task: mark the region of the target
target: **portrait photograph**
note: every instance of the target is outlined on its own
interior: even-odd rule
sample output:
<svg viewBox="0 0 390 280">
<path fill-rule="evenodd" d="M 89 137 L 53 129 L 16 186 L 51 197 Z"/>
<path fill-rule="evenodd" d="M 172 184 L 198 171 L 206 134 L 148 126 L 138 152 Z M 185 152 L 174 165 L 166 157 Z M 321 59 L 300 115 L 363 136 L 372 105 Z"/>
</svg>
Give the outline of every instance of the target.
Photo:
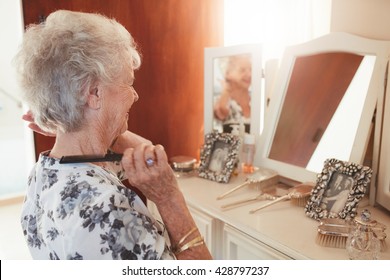
<svg viewBox="0 0 390 280">
<path fill-rule="evenodd" d="M 230 179 L 233 170 L 238 161 L 238 157 L 240 140 L 238 136 L 228 133 L 222 133 L 215 131 L 205 135 L 205 142 L 201 150 L 199 171 L 198 175 L 203 178 L 223 183 L 227 183 Z"/>
<path fill-rule="evenodd" d="M 354 179 L 346 175 L 338 172 L 334 172 L 331 176 L 328 187 L 324 194 L 324 197 L 322 201 L 322 207 L 330 212 L 339 213 L 344 207 L 350 192 L 354 183 Z"/>
<path fill-rule="evenodd" d="M 216 142 L 215 142 L 212 153 L 210 157 L 210 161 L 209 164 L 208 169 L 217 173 L 221 173 L 224 168 L 225 163 L 228 158 L 229 148 L 230 148 L 228 144 L 220 141 Z"/>
<path fill-rule="evenodd" d="M 371 181 L 372 169 L 369 167 L 332 158 L 325 160 L 322 172 L 317 175 L 316 184 L 312 191 L 310 198 L 305 207 L 305 212 L 307 216 L 319 220 L 325 218 L 335 218 L 348 219 L 356 217 L 358 204 L 365 195 Z"/>
</svg>

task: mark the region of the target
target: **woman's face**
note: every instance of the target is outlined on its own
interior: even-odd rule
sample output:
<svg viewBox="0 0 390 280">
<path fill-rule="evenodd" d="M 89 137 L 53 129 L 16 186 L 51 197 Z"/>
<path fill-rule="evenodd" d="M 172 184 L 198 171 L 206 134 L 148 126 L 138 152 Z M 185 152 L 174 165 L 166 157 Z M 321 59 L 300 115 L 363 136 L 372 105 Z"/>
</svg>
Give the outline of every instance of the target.
<svg viewBox="0 0 390 280">
<path fill-rule="evenodd" d="M 251 81 L 252 72 L 251 61 L 248 57 L 242 56 L 244 57 L 235 57 L 233 61 L 229 62 L 231 63 L 226 73 L 226 78 L 229 82 L 234 83 L 238 86 L 244 88 L 248 89 L 250 87 Z"/>
<path fill-rule="evenodd" d="M 132 107 L 133 103 L 137 101 L 139 97 L 135 90 L 133 86 L 134 80 L 134 73 L 133 69 L 129 69 L 131 70 L 123 71 L 114 85 L 107 86 L 105 90 L 107 94 L 105 94 L 105 102 L 106 106 L 105 111 L 104 122 L 108 127 L 113 135 L 111 136 L 114 139 L 121 134 L 125 132 L 128 128 L 128 120 L 130 108 Z"/>
</svg>

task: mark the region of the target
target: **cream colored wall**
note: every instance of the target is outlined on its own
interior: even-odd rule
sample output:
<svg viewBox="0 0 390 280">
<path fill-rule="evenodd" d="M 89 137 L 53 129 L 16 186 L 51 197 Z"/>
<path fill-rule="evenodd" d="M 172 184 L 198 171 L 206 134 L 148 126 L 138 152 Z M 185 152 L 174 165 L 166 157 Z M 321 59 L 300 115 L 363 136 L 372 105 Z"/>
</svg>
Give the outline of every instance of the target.
<svg viewBox="0 0 390 280">
<path fill-rule="evenodd" d="M 0 153 L 1 157 L 0 166 L 0 201 L 5 198 L 19 194 L 25 190 L 27 177 L 35 161 L 33 138 L 32 131 L 26 128 L 26 123 L 20 118 L 27 109 L 22 107 L 19 101 L 21 100 L 21 91 L 18 85 L 13 60 L 22 39 L 23 31 L 22 4 L 20 0 L 0 0 L 0 32 L 1 36 L 0 53 Z"/>
<path fill-rule="evenodd" d="M 331 32 L 347 32 L 372 39 L 381 40 L 386 40 L 390 41 L 390 0 L 332 0 L 331 17 L 331 23 L 330 28 Z M 388 195 L 388 191 L 383 192 L 380 188 L 384 187 L 386 168 L 384 168 L 384 162 L 381 162 L 379 168 L 378 181 L 379 190 L 371 189 L 370 192 L 370 204 L 374 206 L 377 197 L 382 196 L 382 201 L 380 204 L 390 210 L 389 202 L 383 203 L 384 200 L 389 197 Z M 384 132 L 384 137 L 389 137 L 388 132 Z M 386 146 L 382 147 L 382 151 L 385 151 Z M 377 196 L 374 192 L 378 192 Z M 383 125 L 386 127 L 387 124 Z"/>
<path fill-rule="evenodd" d="M 390 40 L 390 0 L 332 0 L 331 26 L 330 28 L 332 32 L 347 32 L 373 39 L 384 40 Z"/>
</svg>

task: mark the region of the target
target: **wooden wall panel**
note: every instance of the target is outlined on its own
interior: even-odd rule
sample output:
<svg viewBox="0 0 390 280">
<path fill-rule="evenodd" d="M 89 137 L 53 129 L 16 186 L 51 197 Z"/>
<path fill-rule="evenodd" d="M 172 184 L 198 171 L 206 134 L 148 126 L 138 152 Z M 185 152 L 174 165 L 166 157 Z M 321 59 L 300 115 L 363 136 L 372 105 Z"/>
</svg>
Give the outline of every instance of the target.
<svg viewBox="0 0 390 280">
<path fill-rule="evenodd" d="M 129 129 L 157 143 L 164 145 L 169 157 L 180 154 L 196 156 L 203 139 L 203 53 L 204 47 L 215 46 L 221 46 L 223 42 L 223 0 L 209 0 L 205 1 L 191 0 L 127 0 L 95 1 L 89 0 L 64 0 L 60 1 L 38 0 L 23 0 L 23 8 L 25 25 L 39 21 L 53 11 L 59 9 L 65 9 L 89 12 L 98 12 L 115 18 L 127 28 L 137 41 L 143 57 L 143 63 L 140 70 L 136 72 L 136 80 L 135 87 L 140 97 L 139 101 L 133 106 L 129 120 Z M 55 140 L 35 134 L 36 154 L 44 150 L 50 149 Z"/>
</svg>

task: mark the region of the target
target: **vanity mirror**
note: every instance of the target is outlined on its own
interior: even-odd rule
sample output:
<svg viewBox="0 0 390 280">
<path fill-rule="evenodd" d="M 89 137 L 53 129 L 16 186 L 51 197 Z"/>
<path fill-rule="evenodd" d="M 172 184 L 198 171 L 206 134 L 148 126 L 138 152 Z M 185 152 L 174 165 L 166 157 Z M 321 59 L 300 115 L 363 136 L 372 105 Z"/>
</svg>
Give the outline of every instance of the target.
<svg viewBox="0 0 390 280">
<path fill-rule="evenodd" d="M 390 149 L 390 96 L 389 87 L 387 87 L 387 92 L 385 100 L 384 113 L 384 118 L 383 123 L 387 125 L 383 126 L 381 146 L 380 155 L 380 166 L 378 172 L 378 182 L 376 192 L 370 193 L 370 202 L 373 203 L 371 200 L 371 194 L 376 194 L 376 202 L 390 211 Z"/>
<path fill-rule="evenodd" d="M 206 134 L 214 131 L 231 133 L 234 130 L 239 131 L 244 128 L 247 133 L 260 134 L 260 121 L 262 121 L 261 108 L 262 104 L 261 100 L 261 88 L 262 70 L 261 49 L 261 45 L 240 45 L 238 46 L 209 48 L 205 48 L 204 57 L 205 73 L 204 104 L 204 133 Z"/>
<path fill-rule="evenodd" d="M 316 174 L 320 173 L 326 158 L 332 158 L 362 164 L 372 129 L 374 129 L 374 146 L 372 168 L 376 169 L 381 125 L 385 75 L 389 51 L 389 46 L 387 42 L 368 39 L 345 33 L 331 33 L 303 44 L 288 47 L 281 62 L 275 89 L 271 97 L 269 110 L 267 114 L 263 133 L 260 138 L 259 149 L 260 153 L 256 159 L 255 164 L 275 170 L 282 176 L 301 182 L 314 182 Z"/>
</svg>

